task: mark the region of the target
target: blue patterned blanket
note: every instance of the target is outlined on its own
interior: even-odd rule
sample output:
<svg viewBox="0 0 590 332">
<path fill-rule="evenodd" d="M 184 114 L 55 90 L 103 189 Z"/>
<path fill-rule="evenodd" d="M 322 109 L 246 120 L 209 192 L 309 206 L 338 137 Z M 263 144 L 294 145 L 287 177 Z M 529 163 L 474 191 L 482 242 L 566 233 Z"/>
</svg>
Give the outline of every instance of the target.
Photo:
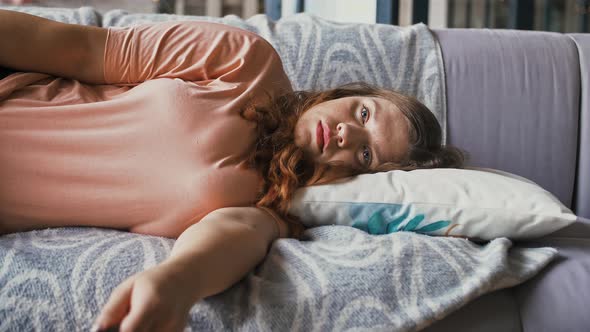
<svg viewBox="0 0 590 332">
<path fill-rule="evenodd" d="M 273 244 L 266 259 L 242 280 L 226 291 L 198 302 L 191 310 L 188 331 L 342 331 L 350 329 L 378 331 L 415 331 L 441 319 L 479 295 L 521 283 L 535 274 L 557 254 L 553 248 L 515 248 L 509 239 L 500 238 L 481 246 L 460 238 L 433 237 L 409 232 L 375 235 L 347 226 L 323 226 L 306 230 L 302 241 L 281 238 Z M 152 266 L 165 259 L 171 250 L 175 240 L 95 228 L 59 228 L 0 236 L 0 331 L 86 331 L 114 288 L 128 276 Z"/>
</svg>

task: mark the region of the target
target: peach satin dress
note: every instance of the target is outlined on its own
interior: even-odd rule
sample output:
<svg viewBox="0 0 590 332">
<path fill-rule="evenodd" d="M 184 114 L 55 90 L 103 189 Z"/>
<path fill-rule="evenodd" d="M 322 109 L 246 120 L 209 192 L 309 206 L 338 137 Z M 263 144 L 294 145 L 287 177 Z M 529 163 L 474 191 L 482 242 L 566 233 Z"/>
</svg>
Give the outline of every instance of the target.
<svg viewBox="0 0 590 332">
<path fill-rule="evenodd" d="M 278 55 L 269 43 L 253 33 L 221 24 L 201 22 L 165 22 L 125 28 L 109 28 L 104 59 L 105 85 L 92 85 L 39 73 L 15 73 L 0 81 L 0 220 L 7 225 L 27 225 L 35 228 L 57 226 L 93 226 L 119 228 L 139 233 L 175 237 L 210 212 L 221 207 L 253 205 L 261 182 L 260 174 L 247 167 L 245 160 L 254 143 L 257 125 L 240 117 L 239 110 L 255 97 L 292 91 Z"/>
</svg>

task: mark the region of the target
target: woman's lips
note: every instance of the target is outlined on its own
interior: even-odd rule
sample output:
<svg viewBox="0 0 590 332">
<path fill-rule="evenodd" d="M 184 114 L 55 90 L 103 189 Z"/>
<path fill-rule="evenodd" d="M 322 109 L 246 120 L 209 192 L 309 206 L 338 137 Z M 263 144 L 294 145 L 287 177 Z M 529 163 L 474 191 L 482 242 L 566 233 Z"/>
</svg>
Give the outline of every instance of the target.
<svg viewBox="0 0 590 332">
<path fill-rule="evenodd" d="M 324 145 L 322 149 L 322 152 L 326 148 L 329 142 L 330 138 L 330 130 L 328 126 L 324 124 L 322 124 L 323 138 Z"/>
<path fill-rule="evenodd" d="M 323 153 L 324 143 L 324 132 L 323 127 L 320 120 L 316 128 L 316 142 L 318 146 L 320 153 Z"/>
</svg>

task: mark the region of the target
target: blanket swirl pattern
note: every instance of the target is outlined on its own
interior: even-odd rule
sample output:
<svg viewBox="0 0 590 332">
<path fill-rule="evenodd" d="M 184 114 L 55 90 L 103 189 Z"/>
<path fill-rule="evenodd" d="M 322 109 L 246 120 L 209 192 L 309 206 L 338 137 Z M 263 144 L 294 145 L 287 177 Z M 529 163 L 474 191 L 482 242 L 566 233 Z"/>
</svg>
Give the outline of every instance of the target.
<svg viewBox="0 0 590 332">
<path fill-rule="evenodd" d="M 206 298 L 193 306 L 186 331 L 342 331 L 346 330 L 395 331 L 416 331 L 447 315 L 482 294 L 521 283 L 535 274 L 554 258 L 557 250 L 550 248 L 516 248 L 507 238 L 499 238 L 482 246 L 460 238 L 433 237 L 409 232 L 375 235 L 347 226 L 322 226 L 306 230 L 302 240 L 280 239 L 274 242 L 266 259 L 238 283 L 222 293 Z M 86 331 L 114 288 L 127 277 L 163 261 L 171 250 L 175 240 L 111 230 L 79 227 L 42 230 L 3 236 L 0 242 L 0 331 Z"/>
</svg>

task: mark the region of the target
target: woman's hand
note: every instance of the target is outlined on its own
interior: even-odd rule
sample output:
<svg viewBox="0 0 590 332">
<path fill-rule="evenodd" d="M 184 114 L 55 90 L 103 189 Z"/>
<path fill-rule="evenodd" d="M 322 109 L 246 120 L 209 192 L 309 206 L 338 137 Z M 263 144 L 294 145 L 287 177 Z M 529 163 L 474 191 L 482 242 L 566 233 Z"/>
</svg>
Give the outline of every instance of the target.
<svg viewBox="0 0 590 332">
<path fill-rule="evenodd" d="M 130 277 L 116 287 L 95 322 L 92 331 L 99 331 L 119 325 L 119 332 L 144 331 L 182 331 L 186 325 L 190 309 L 194 303 L 186 294 L 186 290 L 182 290 L 182 283 L 176 282 L 174 273 L 167 265 L 161 264 Z"/>
</svg>

